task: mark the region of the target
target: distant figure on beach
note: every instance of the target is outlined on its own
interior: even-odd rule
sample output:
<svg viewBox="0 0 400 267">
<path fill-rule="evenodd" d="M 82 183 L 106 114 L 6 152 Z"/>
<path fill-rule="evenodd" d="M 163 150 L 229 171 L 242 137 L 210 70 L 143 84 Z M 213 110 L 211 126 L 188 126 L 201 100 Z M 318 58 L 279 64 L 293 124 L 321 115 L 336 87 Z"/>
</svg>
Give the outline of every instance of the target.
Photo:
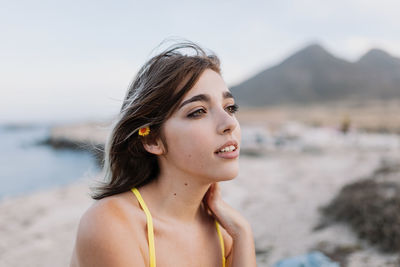
<svg viewBox="0 0 400 267">
<path fill-rule="evenodd" d="M 350 128 L 351 120 L 350 122 L 350 117 L 347 115 L 346 114 L 342 120 L 340 128 L 341 132 L 345 134 L 348 133 L 348 132 Z"/>
<path fill-rule="evenodd" d="M 93 197 L 96 201 L 81 218 L 70 267 L 110 267 L 179 266 L 206 266 L 249 267 L 256 266 L 254 241 L 251 227 L 244 217 L 222 200 L 218 182 L 234 179 L 238 173 L 238 162 L 240 146 L 240 126 L 235 116 L 238 106 L 221 76 L 219 59 L 216 55 L 207 52 L 192 42 L 181 42 L 174 45 L 148 60 L 139 71 L 127 92 L 120 113 L 105 147 L 104 173 L 107 182 L 96 188 Z"/>
</svg>

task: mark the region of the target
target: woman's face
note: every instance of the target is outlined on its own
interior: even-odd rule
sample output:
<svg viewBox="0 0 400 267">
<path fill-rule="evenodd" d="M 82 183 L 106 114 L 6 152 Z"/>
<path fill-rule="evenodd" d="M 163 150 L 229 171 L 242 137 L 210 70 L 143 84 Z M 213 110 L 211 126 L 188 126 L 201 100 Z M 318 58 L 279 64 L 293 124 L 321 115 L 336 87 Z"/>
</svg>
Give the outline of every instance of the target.
<svg viewBox="0 0 400 267">
<path fill-rule="evenodd" d="M 174 113 L 164 124 L 162 129 L 168 148 L 167 154 L 161 155 L 161 167 L 180 172 L 184 175 L 197 176 L 208 182 L 233 179 L 238 173 L 238 166 L 239 148 L 241 135 L 239 124 L 234 114 L 237 108 L 234 100 L 221 76 L 213 70 L 206 69 L 192 89 L 184 96 L 178 108 Z"/>
</svg>

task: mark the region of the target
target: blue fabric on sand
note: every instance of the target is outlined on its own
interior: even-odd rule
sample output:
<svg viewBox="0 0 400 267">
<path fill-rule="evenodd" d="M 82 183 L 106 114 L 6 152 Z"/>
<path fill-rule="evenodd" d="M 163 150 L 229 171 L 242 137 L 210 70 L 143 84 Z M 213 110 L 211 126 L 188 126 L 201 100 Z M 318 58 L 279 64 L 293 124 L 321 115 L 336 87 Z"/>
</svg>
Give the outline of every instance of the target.
<svg viewBox="0 0 400 267">
<path fill-rule="evenodd" d="M 273 267 L 339 267 L 341 266 L 337 263 L 330 260 L 330 259 L 320 252 L 316 251 L 307 254 L 291 258 L 284 259 L 277 262 Z"/>
</svg>

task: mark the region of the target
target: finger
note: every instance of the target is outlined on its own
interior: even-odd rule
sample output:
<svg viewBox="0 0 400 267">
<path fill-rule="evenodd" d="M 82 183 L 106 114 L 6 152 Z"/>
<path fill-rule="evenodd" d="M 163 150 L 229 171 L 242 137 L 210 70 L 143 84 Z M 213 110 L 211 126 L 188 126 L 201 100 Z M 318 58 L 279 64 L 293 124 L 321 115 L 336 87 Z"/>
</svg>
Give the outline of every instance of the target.
<svg viewBox="0 0 400 267">
<path fill-rule="evenodd" d="M 214 185 L 214 191 L 219 194 L 220 192 L 220 186 L 218 182 L 217 181 Z"/>
<path fill-rule="evenodd" d="M 203 198 L 203 201 L 207 201 L 210 195 L 212 189 L 212 185 L 210 185 Z"/>
<path fill-rule="evenodd" d="M 210 193 L 211 195 L 210 197 L 213 199 L 219 198 L 221 196 L 221 192 L 220 188 L 219 183 L 214 183 L 213 182 L 211 190 L 212 189 Z"/>
<path fill-rule="evenodd" d="M 209 202 L 212 198 L 213 197 L 213 193 L 214 189 L 213 188 L 213 184 L 211 184 L 208 189 L 203 198 L 203 202 L 207 205 L 208 208 L 209 206 Z"/>
</svg>

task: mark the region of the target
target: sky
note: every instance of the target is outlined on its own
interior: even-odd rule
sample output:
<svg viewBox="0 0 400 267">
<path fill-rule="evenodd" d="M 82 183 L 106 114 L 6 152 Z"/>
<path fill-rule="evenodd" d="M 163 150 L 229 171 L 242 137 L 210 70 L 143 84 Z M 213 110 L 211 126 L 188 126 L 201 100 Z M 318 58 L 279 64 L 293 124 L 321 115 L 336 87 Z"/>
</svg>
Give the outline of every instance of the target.
<svg viewBox="0 0 400 267">
<path fill-rule="evenodd" d="M 108 119 L 117 114 L 128 86 L 141 66 L 149 57 L 154 49 L 165 39 L 178 38 L 191 40 L 216 53 L 221 59 L 223 76 L 228 86 L 233 86 L 263 70 L 278 63 L 294 52 L 310 44 L 318 43 L 336 56 L 353 62 L 373 47 L 383 49 L 395 56 L 400 58 L 400 21 L 398 17 L 400 2 L 393 0 L 338 0 L 334 1 L 302 0 L 239 1 L 231 0 L 174 1 L 82 0 L 32 1 L 24 0 L 8 1 L 0 0 L 1 5 L 0 12 L 0 123 L 65 122 Z"/>
</svg>

